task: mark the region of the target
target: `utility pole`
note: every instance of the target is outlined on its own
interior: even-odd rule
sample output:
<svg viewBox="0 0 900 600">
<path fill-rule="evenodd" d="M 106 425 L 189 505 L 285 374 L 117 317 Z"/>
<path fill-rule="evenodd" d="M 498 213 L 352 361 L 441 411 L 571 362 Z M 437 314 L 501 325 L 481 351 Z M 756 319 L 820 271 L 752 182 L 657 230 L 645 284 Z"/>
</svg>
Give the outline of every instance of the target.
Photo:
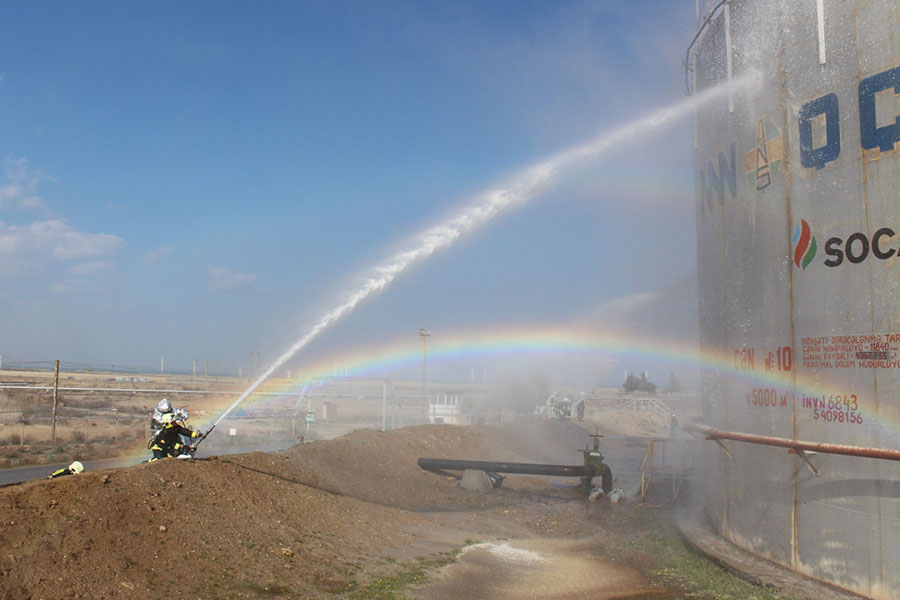
<svg viewBox="0 0 900 600">
<path fill-rule="evenodd" d="M 399 407 L 397 402 L 395 390 L 394 385 L 394 376 L 393 373 L 390 377 L 390 386 L 391 412 L 391 430 L 396 429 L 396 420 L 397 414 Z"/>
<path fill-rule="evenodd" d="M 388 380 L 384 378 L 382 388 L 382 426 L 381 430 L 382 432 L 386 431 L 386 415 L 387 393 L 387 384 Z"/>
<path fill-rule="evenodd" d="M 192 375 L 195 379 L 196 378 L 197 370 L 197 358 L 194 358 L 193 361 L 193 366 Z"/>
<path fill-rule="evenodd" d="M 215 364 L 215 381 L 217 384 L 219 373 L 219 361 L 220 360 L 216 359 Z"/>
<path fill-rule="evenodd" d="M 423 342 L 423 372 L 422 389 L 423 407 L 427 418 L 428 407 L 426 391 L 427 377 L 427 340 L 431 335 L 431 331 L 420 328 L 419 334 Z"/>
<path fill-rule="evenodd" d="M 53 392 L 52 403 L 51 426 L 51 441 L 52 445 L 56 446 L 57 405 L 58 399 L 59 375 L 59 368 L 60 362 L 57 358 L 55 362 L 55 380 Z"/>
<path fill-rule="evenodd" d="M 160 373 L 163 373 L 164 371 L 164 357 L 161 357 L 160 362 Z"/>
<path fill-rule="evenodd" d="M 252 380 L 253 376 L 253 370 L 252 372 L 253 362 L 253 352 L 251 351 L 249 352 L 248 365 L 248 380 Z"/>
</svg>

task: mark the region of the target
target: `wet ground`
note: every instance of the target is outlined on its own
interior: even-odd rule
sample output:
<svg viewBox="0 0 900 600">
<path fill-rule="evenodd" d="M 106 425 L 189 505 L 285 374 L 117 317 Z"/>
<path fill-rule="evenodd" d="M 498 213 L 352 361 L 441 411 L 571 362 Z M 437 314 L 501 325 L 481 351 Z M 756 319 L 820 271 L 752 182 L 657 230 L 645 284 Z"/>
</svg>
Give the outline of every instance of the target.
<svg viewBox="0 0 900 600">
<path fill-rule="evenodd" d="M 590 547 L 603 543 L 601 539 L 570 541 L 547 539 L 532 539 L 481 543 L 467 546 L 454 564 L 444 567 L 432 582 L 417 591 L 412 597 L 421 600 L 458 600 L 462 598 L 476 598 L 484 600 L 575 600 L 604 600 L 644 595 L 649 592 L 642 576 L 636 569 L 594 558 Z"/>
</svg>

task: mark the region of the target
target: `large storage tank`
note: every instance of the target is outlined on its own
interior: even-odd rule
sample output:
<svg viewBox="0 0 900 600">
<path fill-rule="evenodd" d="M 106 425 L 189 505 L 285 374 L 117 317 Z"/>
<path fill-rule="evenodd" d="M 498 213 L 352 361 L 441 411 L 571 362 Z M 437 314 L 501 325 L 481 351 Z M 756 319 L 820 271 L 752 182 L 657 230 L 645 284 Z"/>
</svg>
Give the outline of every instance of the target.
<svg viewBox="0 0 900 600">
<path fill-rule="evenodd" d="M 760 79 L 696 110 L 693 148 L 696 186 L 701 349 L 709 364 L 702 374 L 704 425 L 731 432 L 876 449 L 900 449 L 900 57 L 900 3 L 896 0 L 738 0 L 725 2 L 698 0 L 698 35 L 687 52 L 687 86 L 694 93 L 758 71 Z M 708 475 L 698 496 L 722 534 L 744 548 L 810 576 L 876 599 L 900 599 L 900 461 L 822 453 L 808 457 L 816 473 L 797 454 L 779 446 L 724 441 L 733 458 L 710 442 L 702 447 Z"/>
</svg>

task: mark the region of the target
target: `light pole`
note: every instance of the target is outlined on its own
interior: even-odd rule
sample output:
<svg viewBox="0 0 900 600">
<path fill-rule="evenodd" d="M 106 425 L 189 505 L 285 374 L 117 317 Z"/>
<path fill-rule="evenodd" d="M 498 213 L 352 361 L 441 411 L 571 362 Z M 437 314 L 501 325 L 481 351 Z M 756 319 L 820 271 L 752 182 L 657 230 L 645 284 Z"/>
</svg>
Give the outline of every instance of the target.
<svg viewBox="0 0 900 600">
<path fill-rule="evenodd" d="M 423 406 L 425 410 L 426 418 L 428 414 L 428 406 L 426 393 L 427 371 L 427 340 L 430 335 L 431 337 L 431 331 L 420 328 L 419 334 L 423 342 L 423 369 L 422 390 Z"/>
</svg>

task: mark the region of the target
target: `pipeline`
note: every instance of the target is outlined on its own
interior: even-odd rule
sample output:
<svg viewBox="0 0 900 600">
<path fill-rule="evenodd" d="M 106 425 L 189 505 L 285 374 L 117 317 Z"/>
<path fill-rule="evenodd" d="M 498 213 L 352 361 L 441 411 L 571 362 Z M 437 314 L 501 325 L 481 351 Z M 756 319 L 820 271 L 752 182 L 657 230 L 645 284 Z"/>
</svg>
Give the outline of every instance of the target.
<svg viewBox="0 0 900 600">
<path fill-rule="evenodd" d="M 805 441 L 721 430 L 694 424 L 688 424 L 683 427 L 685 431 L 697 433 L 703 435 L 710 440 L 726 439 L 757 444 L 783 447 L 808 452 L 815 452 L 891 460 L 900 460 L 900 450 L 865 447 Z"/>
<path fill-rule="evenodd" d="M 479 470 L 500 473 L 527 474 L 537 475 L 571 477 L 591 477 L 595 475 L 594 467 L 581 465 L 575 466 L 504 462 L 480 461 L 426 458 L 418 458 L 418 465 L 423 469 L 431 471 L 442 470 Z"/>
</svg>

